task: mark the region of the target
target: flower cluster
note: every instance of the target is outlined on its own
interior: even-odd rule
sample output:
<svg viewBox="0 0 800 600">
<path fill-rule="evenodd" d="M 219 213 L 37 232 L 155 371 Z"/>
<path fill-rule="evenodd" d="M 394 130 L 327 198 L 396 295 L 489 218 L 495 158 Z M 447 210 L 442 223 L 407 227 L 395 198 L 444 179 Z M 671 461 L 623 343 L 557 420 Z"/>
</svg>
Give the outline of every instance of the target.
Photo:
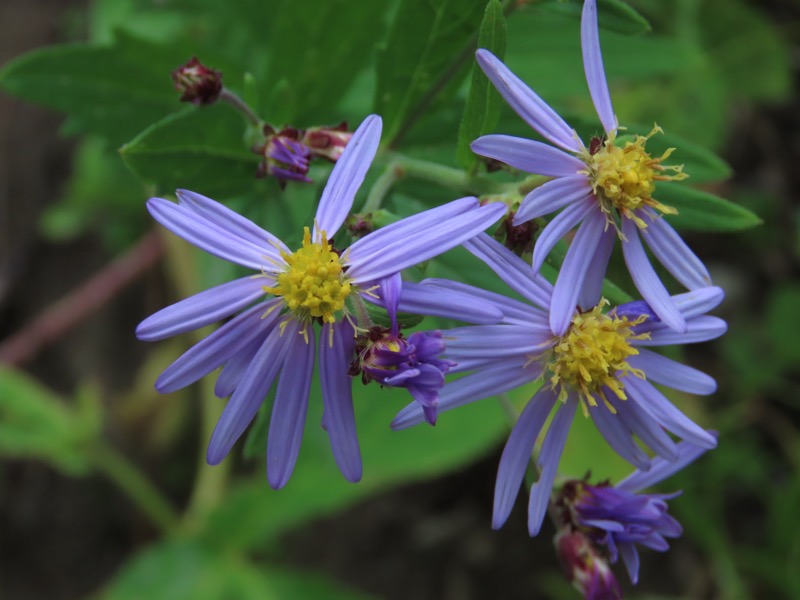
<svg viewBox="0 0 800 600">
<path fill-rule="evenodd" d="M 656 199 L 658 181 L 685 179 L 681 166 L 665 164 L 672 151 L 653 157 L 645 148 L 651 135 L 623 138 L 610 99 L 600 51 L 595 0 L 584 1 L 581 32 L 586 79 L 604 134 L 584 143 L 567 123 L 490 52 L 478 49 L 477 62 L 506 101 L 547 143 L 501 135 L 482 136 L 471 145 L 476 154 L 549 179 L 529 193 L 509 214 L 504 200 L 461 198 L 379 228 L 357 221 L 358 238 L 347 248 L 334 244 L 380 144 L 381 118 L 368 116 L 351 137 L 344 126 L 333 128 L 265 130 L 262 171 L 283 180 L 307 181 L 308 160 L 315 155 L 336 162 L 311 223 L 303 229 L 301 246 L 292 249 L 269 232 L 218 203 L 193 192 L 178 190 L 178 203 L 153 197 L 147 207 L 157 222 L 206 252 L 254 271 L 252 275 L 212 288 L 164 309 L 142 322 L 136 332 L 141 340 L 157 340 L 228 320 L 169 366 L 155 383 L 159 392 L 177 391 L 220 368 L 214 392 L 229 399 L 208 445 L 208 463 L 220 463 L 251 422 L 274 383 L 276 388 L 267 441 L 267 475 L 273 488 L 285 486 L 294 468 L 304 428 L 312 374 L 317 364 L 322 385 L 323 421 L 338 468 L 349 482 L 362 477 L 352 395 L 352 378 L 407 390 L 414 400 L 390 424 L 399 430 L 424 422 L 435 424 L 440 413 L 525 386 L 533 392 L 515 422 L 499 462 L 491 526 L 499 529 L 510 515 L 528 470 L 539 472 L 529 491 L 528 526 L 531 536 L 539 533 L 546 513 L 557 514 L 557 550 L 570 580 L 589 598 L 618 598 L 622 594 L 609 566 L 621 557 L 635 583 L 638 576 L 638 545 L 661 551 L 682 529 L 666 510 L 671 496 L 640 494 L 640 490 L 667 477 L 716 445 L 716 435 L 703 429 L 672 404 L 660 386 L 699 395 L 714 393 L 714 379 L 651 349 L 711 340 L 725 333 L 726 322 L 707 314 L 723 300 L 723 291 L 712 284 L 707 270 L 662 216 L 676 212 Z M 591 419 L 610 447 L 638 470 L 618 484 L 569 480 L 554 494 L 559 461 L 576 413 Z M 446 279 L 402 280 L 402 271 L 460 245 L 485 264 L 514 292 L 515 298 Z M 611 303 L 601 292 L 616 238 L 641 300 Z M 446 330 L 403 332 L 399 311 L 458 320 L 467 324 Z M 540 271 L 556 244 L 577 228 L 553 284 Z M 670 294 L 650 263 L 642 242 L 687 292 Z M 371 321 L 368 308 L 384 308 L 390 326 Z M 503 245 L 485 231 L 503 218 Z M 531 221 L 557 212 L 540 231 Z M 520 258 L 532 246 L 532 263 Z"/>
</svg>

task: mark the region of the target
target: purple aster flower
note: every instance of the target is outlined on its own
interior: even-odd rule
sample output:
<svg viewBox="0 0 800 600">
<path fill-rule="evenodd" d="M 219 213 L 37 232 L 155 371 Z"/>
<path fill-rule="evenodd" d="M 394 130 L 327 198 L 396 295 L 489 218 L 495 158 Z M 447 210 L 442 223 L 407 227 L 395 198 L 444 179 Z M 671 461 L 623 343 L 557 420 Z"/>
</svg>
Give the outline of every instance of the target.
<svg viewBox="0 0 800 600">
<path fill-rule="evenodd" d="M 607 310 L 607 302 L 601 299 L 591 310 L 574 310 L 565 332 L 553 331 L 549 314 L 555 295 L 552 287 L 524 261 L 484 233 L 463 245 L 486 263 L 529 304 L 484 291 L 481 297 L 496 304 L 505 315 L 503 324 L 460 327 L 443 332 L 447 348 L 444 357 L 459 363 L 450 371 L 470 373 L 445 385 L 439 395 L 439 413 L 484 398 L 499 394 L 543 378 L 545 382 L 526 405 L 512 431 L 501 458 L 495 492 L 493 528 L 501 527 L 510 513 L 520 487 L 536 441 L 554 407 L 556 412 L 545 436 L 538 459 L 540 478 L 531 488 L 529 511 L 529 531 L 535 536 L 540 528 L 569 428 L 579 404 L 615 452 L 645 472 L 650 466 L 650 458 L 634 440 L 634 435 L 667 461 L 678 461 L 679 452 L 668 431 L 703 448 L 714 448 L 716 439 L 694 423 L 667 399 L 654 383 L 695 394 L 710 394 L 717 388 L 713 378 L 647 349 L 651 347 L 707 341 L 725 333 L 725 321 L 705 314 L 720 303 L 724 295 L 719 287 L 708 287 L 670 297 L 687 325 L 685 333 L 668 328 L 646 302 L 636 301 Z M 401 429 L 420 423 L 424 418 L 417 404 L 405 407 L 393 421 L 392 428 Z M 430 280 L 427 284 L 443 290 L 464 291 L 464 285 Z"/>
<path fill-rule="evenodd" d="M 593 138 L 587 147 L 561 117 L 507 68 L 501 61 L 485 49 L 477 50 L 477 62 L 508 104 L 535 130 L 556 147 L 541 142 L 504 135 L 488 135 L 473 141 L 472 148 L 477 154 L 501 161 L 524 171 L 553 177 L 523 199 L 514 219 L 515 225 L 563 209 L 541 232 L 533 251 L 533 268 L 537 271 L 557 242 L 576 226 L 577 230 L 564 261 L 554 289 L 550 318 L 552 330 L 562 335 L 569 326 L 575 306 L 587 309 L 594 305 L 594 286 L 602 281 L 616 236 L 620 237 L 626 263 L 639 292 L 665 324 L 678 331 L 686 331 L 686 322 L 650 263 L 642 244 L 643 239 L 660 263 L 688 290 L 710 286 L 710 276 L 703 264 L 660 215 L 677 213 L 653 198 L 656 181 L 684 179 L 681 166 L 663 166 L 672 149 L 655 158 L 645 150 L 646 140 L 660 130 L 657 125 L 649 136 L 637 136 L 627 141 L 617 140 L 618 124 L 611 103 L 600 49 L 595 0 L 585 0 L 581 29 L 585 73 L 592 99 L 605 132 L 605 138 Z"/>
<path fill-rule="evenodd" d="M 235 314 L 233 318 L 189 350 L 164 371 L 155 383 L 163 394 L 187 386 L 223 365 L 214 390 L 221 397 L 231 395 L 209 443 L 207 459 L 210 464 L 220 463 L 252 420 L 274 381 L 278 381 L 268 436 L 267 473 L 271 486 L 278 488 L 286 484 L 295 464 L 304 427 L 311 377 L 318 352 L 326 428 L 335 459 L 346 480 L 359 481 L 362 471 L 348 370 L 355 348 L 354 315 L 363 314 L 362 300 L 376 295 L 382 280 L 464 242 L 499 219 L 505 210 L 501 205 L 480 207 L 476 198 L 463 198 L 400 221 L 367 235 L 340 252 L 330 242 L 344 221 L 379 145 L 381 118 L 371 115 L 359 126 L 333 170 L 321 198 L 312 229 L 306 228 L 301 248 L 293 252 L 276 237 L 226 207 L 196 193 L 178 191 L 179 204 L 158 198 L 148 200 L 148 209 L 158 222 L 189 242 L 218 257 L 254 270 L 255 274 L 212 288 L 164 309 L 142 322 L 137 329 L 139 339 L 153 341 L 200 328 Z M 404 290 L 408 302 L 420 306 L 464 303 L 464 295 L 440 295 L 436 300 Z M 496 319 L 497 309 L 474 302 L 467 310 L 488 323 Z M 321 332 L 317 342 L 317 324 Z"/>
<path fill-rule="evenodd" d="M 563 530 L 555 538 L 556 551 L 563 570 L 574 587 L 583 595 L 586 600 L 620 600 L 623 596 L 621 589 L 605 557 L 601 555 L 588 537 L 577 531 Z"/>
<path fill-rule="evenodd" d="M 277 133 L 270 125 L 264 125 L 264 132 L 266 139 L 264 144 L 254 149 L 256 153 L 262 156 L 263 160 L 259 165 L 257 176 L 262 177 L 269 175 L 278 179 L 282 186 L 288 181 L 312 182 L 307 176 L 311 151 L 300 139 L 301 132 L 292 128 L 285 128 Z"/>
<path fill-rule="evenodd" d="M 595 485 L 575 480 L 565 483 L 556 502 L 560 519 L 569 530 L 578 531 L 585 535 L 595 544 L 606 548 L 611 563 L 616 563 L 621 555 L 633 584 L 638 582 L 639 559 L 637 544 L 663 553 L 670 546 L 665 538 L 678 538 L 682 533 L 681 525 L 668 513 L 667 501 L 677 496 L 680 492 L 669 494 L 640 494 L 641 490 L 665 479 L 700 457 L 707 449 L 687 442 L 677 444 L 678 458 L 671 462 L 659 457 L 654 458 L 648 471 L 638 470 L 615 486 L 606 483 Z"/>
</svg>

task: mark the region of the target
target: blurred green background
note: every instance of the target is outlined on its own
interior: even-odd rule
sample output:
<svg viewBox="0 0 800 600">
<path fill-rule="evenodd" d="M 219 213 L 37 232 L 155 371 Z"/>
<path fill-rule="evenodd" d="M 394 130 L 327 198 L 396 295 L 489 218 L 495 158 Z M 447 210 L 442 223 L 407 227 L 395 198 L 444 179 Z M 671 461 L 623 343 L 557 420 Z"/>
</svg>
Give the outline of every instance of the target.
<svg viewBox="0 0 800 600">
<path fill-rule="evenodd" d="M 219 468 L 204 465 L 205 444 L 224 400 L 213 399 L 208 381 L 166 397 L 155 394 L 153 380 L 196 339 L 193 335 L 148 345 L 134 339 L 137 322 L 170 302 L 237 275 L 236 269 L 154 230 L 143 201 L 181 187 L 215 197 L 292 242 L 310 218 L 331 167 L 316 162 L 310 173 L 315 183 L 280 188 L 274 180 L 253 178 L 259 158 L 249 150 L 244 122 L 226 106 L 188 107 L 179 103 L 168 73 L 194 55 L 225 74 L 223 81 L 275 125 L 357 124 L 372 111 L 384 117 L 384 144 L 393 151 L 456 168 L 476 169 L 459 128 L 472 81 L 472 54 L 487 4 L 485 0 L 230 0 L 3 0 L 0 7 L 0 292 L 0 408 L 0 595 L 7 599 L 224 599 L 364 598 L 461 600 L 578 597 L 561 575 L 550 540 L 552 525 L 535 540 L 528 539 L 522 499 L 502 531 L 489 529 L 496 464 L 509 428 L 504 413 L 489 399 L 442 416 L 438 425 L 391 433 L 387 424 L 408 399 L 403 391 L 357 387 L 356 404 L 366 475 L 358 485 L 347 484 L 337 471 L 319 423 L 321 407 L 315 390 L 296 474 L 284 490 L 271 491 L 264 476 L 265 409 L 245 442 Z M 800 285 L 799 280 L 800 98 L 797 87 L 800 4 L 797 0 L 600 0 L 601 42 L 614 105 L 621 123 L 646 132 L 657 121 L 691 178 L 670 200 L 686 209 L 676 223 L 728 296 L 718 313 L 731 324 L 724 339 L 679 351 L 678 356 L 717 378 L 720 390 L 709 398 L 671 396 L 697 422 L 720 431 L 720 447 L 662 487 L 685 491 L 670 507 L 686 530 L 666 556 L 643 550 L 640 583 L 634 590 L 618 570 L 630 598 L 800 598 L 800 417 Z M 506 63 L 583 133 L 597 128 L 581 65 L 578 0 L 507 1 Z M 590 423 L 577 418 L 561 468 L 564 475 L 618 478 L 631 470 L 602 443 Z M 384 207 L 402 216 L 468 193 L 410 176 L 392 186 Z M 462 277 L 494 287 L 493 278 L 455 251 L 428 267 L 428 275 Z M 522 121 L 503 105 L 493 131 L 531 136 Z M 371 170 L 356 207 L 393 156 L 387 151 Z M 531 390 L 521 390 L 512 400 L 525 401 Z"/>
</svg>

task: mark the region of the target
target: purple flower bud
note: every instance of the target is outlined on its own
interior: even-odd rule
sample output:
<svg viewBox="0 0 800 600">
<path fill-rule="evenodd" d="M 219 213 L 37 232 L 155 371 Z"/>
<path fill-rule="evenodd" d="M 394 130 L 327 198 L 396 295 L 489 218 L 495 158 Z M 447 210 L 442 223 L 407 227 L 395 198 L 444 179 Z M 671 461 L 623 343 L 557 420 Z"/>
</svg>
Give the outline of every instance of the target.
<svg viewBox="0 0 800 600">
<path fill-rule="evenodd" d="M 558 557 L 566 576 L 577 590 L 588 600 L 620 600 L 623 595 L 618 583 L 606 560 L 598 551 L 587 536 L 582 533 L 563 530 L 554 539 Z"/>
<path fill-rule="evenodd" d="M 215 103 L 222 90 L 222 73 L 204 66 L 195 56 L 185 64 L 172 71 L 171 75 L 176 89 L 182 94 L 179 101 L 190 102 L 196 105 L 205 105 Z"/>
<path fill-rule="evenodd" d="M 325 158 L 333 162 L 337 161 L 341 155 L 353 134 L 347 131 L 347 124 L 345 121 L 334 127 L 328 127 L 322 126 L 309 128 L 303 132 L 300 141 L 309 149 L 311 156 Z"/>
<path fill-rule="evenodd" d="M 375 326 L 370 329 L 368 333 L 359 337 L 356 348 L 357 358 L 351 365 L 349 373 L 354 376 L 361 373 L 364 384 L 374 380 L 381 385 L 406 388 L 415 400 L 421 405 L 426 419 L 431 425 L 435 424 L 439 393 L 445 382 L 444 376 L 456 363 L 439 357 L 446 350 L 441 331 L 415 332 L 406 339 L 400 332 L 396 334 L 386 328 Z"/>
<path fill-rule="evenodd" d="M 258 168 L 257 177 L 272 176 L 279 180 L 282 188 L 287 180 L 306 182 L 310 184 L 311 180 L 307 176 L 310 154 L 309 150 L 300 140 L 301 133 L 296 129 L 287 127 L 278 132 L 268 125 L 264 125 L 264 132 L 266 140 L 263 145 L 254 148 L 254 152 L 261 155 L 263 159 Z"/>
</svg>

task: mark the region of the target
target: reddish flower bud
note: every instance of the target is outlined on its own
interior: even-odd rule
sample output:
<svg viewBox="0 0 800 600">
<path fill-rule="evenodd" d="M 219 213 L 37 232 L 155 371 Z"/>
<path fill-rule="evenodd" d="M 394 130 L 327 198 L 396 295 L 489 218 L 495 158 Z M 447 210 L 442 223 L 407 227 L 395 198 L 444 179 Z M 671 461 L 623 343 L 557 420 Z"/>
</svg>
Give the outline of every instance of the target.
<svg viewBox="0 0 800 600">
<path fill-rule="evenodd" d="M 563 529 L 554 539 L 558 557 L 566 576 L 577 590 L 582 593 L 586 600 L 620 600 L 623 595 L 618 583 L 606 560 L 593 545 L 587 536 L 579 532 L 570 532 Z"/>
<path fill-rule="evenodd" d="M 312 156 L 325 158 L 333 162 L 337 161 L 341 155 L 353 134 L 347 131 L 347 123 L 343 122 L 334 127 L 327 127 L 323 126 L 310 128 L 304 131 L 300 140 L 308 149 Z"/>
<path fill-rule="evenodd" d="M 509 249 L 519 256 L 533 251 L 534 235 L 538 229 L 538 225 L 534 219 L 518 225 L 513 224 L 515 213 L 514 211 L 509 211 L 505 218 L 501 221 L 500 225 L 496 231 L 495 238 L 502 243 Z"/>
<path fill-rule="evenodd" d="M 180 100 L 184 102 L 190 102 L 196 105 L 205 105 L 213 103 L 217 100 L 222 89 L 222 73 L 204 66 L 195 56 L 184 65 L 174 70 L 171 74 L 175 87 L 182 94 Z"/>
</svg>

